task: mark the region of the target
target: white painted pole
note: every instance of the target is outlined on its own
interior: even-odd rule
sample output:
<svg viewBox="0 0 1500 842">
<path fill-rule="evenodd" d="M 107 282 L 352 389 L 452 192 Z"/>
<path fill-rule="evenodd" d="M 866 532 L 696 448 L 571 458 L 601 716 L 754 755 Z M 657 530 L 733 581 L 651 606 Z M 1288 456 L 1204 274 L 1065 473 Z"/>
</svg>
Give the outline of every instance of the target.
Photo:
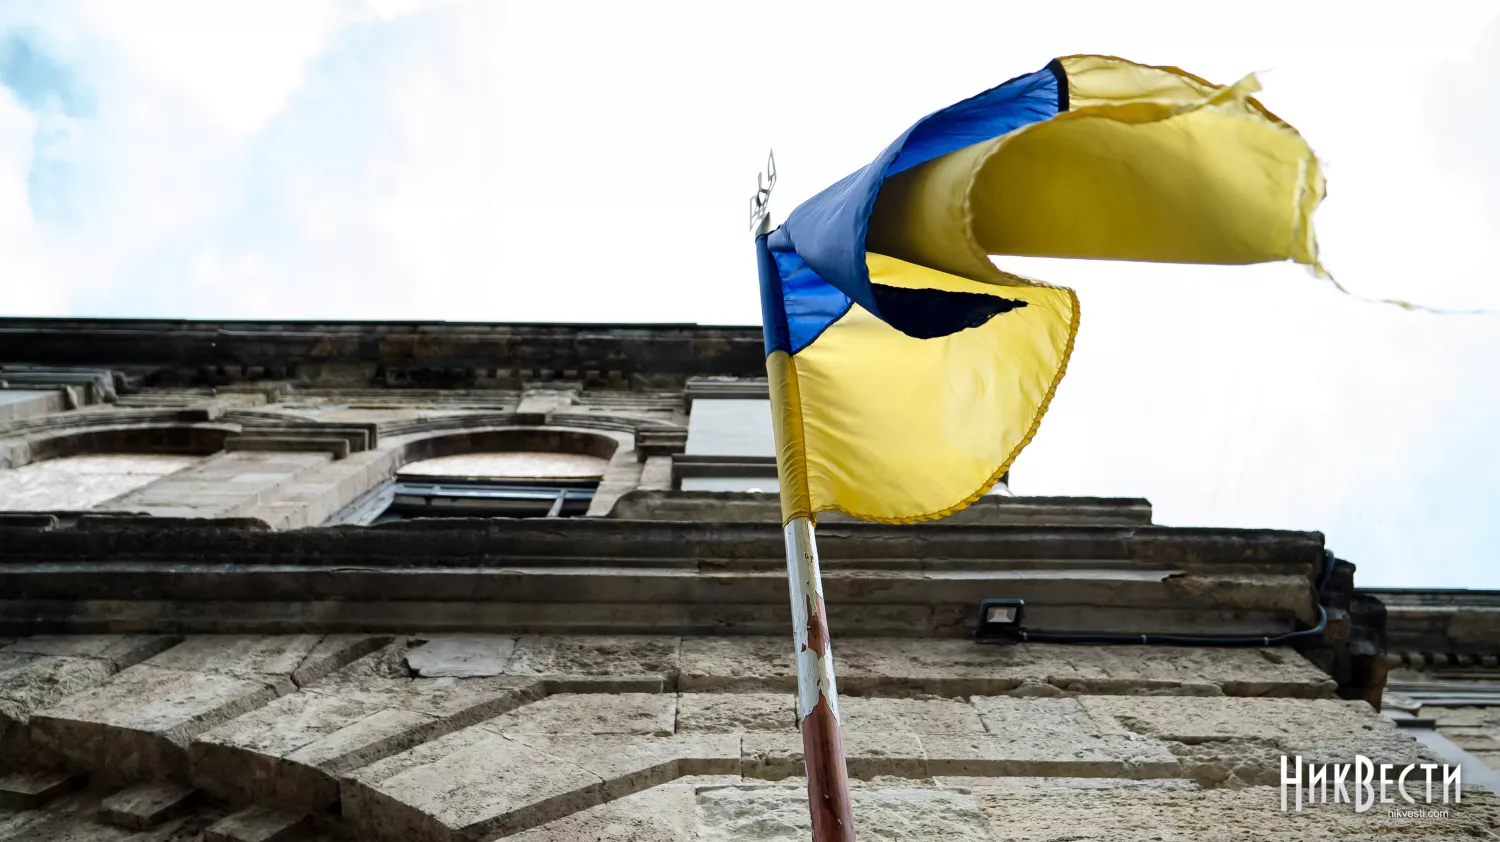
<svg viewBox="0 0 1500 842">
<path fill-rule="evenodd" d="M 803 738 L 814 842 L 854 842 L 854 831 L 838 704 L 835 674 L 813 525 L 808 517 L 794 517 L 784 527 L 798 682 L 797 714 Z"/>
</svg>

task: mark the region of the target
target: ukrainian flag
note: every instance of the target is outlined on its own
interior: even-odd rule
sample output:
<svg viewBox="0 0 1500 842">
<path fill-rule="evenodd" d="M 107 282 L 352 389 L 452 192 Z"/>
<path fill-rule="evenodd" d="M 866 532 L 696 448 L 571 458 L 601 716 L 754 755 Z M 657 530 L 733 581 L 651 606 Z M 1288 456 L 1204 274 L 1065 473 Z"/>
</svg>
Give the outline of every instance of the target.
<svg viewBox="0 0 1500 842">
<path fill-rule="evenodd" d="M 1231 86 L 1217 86 L 1177 68 L 1145 66 L 1112 56 L 1067 57 L 919 120 L 869 164 L 798 207 L 779 228 L 757 239 L 766 349 L 785 520 L 833 509 L 866 520 L 902 523 L 938 518 L 962 509 L 988 491 L 1032 438 L 1067 366 L 1080 321 L 1075 292 L 999 271 L 990 254 L 1237 265 L 1286 259 L 1318 266 L 1311 216 L 1325 192 L 1318 161 L 1299 134 L 1249 96 L 1259 88 L 1253 76 Z"/>
</svg>

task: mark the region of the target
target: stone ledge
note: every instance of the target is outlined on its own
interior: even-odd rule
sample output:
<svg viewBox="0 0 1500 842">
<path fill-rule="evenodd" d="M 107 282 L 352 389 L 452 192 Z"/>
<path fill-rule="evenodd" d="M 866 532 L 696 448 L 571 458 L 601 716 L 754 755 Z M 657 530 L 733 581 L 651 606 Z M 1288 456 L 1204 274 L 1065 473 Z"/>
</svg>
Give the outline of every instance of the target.
<svg viewBox="0 0 1500 842">
<path fill-rule="evenodd" d="M 346 459 L 350 453 L 350 444 L 347 439 L 340 437 L 314 437 L 272 436 L 258 435 L 256 436 L 230 436 L 225 439 L 224 448 L 227 452 L 241 451 L 262 452 L 308 452 L 327 453 L 335 460 Z"/>
<path fill-rule="evenodd" d="M 1139 498 L 1049 497 L 1009 497 L 989 496 L 981 499 L 962 511 L 940 521 L 919 525 L 926 529 L 979 524 L 1017 526 L 1055 525 L 1131 526 L 1151 524 L 1152 510 L 1149 501 Z M 775 493 L 721 492 L 641 489 L 622 495 L 609 516 L 616 519 L 693 522 L 780 523 L 779 499 Z M 856 519 L 831 511 L 819 516 L 820 533 L 833 526 L 859 523 Z M 770 475 L 773 487 L 775 474 L 773 463 Z"/>
<path fill-rule="evenodd" d="M 71 695 L 102 684 L 118 671 L 155 654 L 180 639 L 174 636 L 101 635 L 97 636 L 67 636 L 26 638 L 12 643 L 0 652 L 0 763 L 11 757 L 22 759 L 32 755 L 29 727 L 31 715 Z"/>
<path fill-rule="evenodd" d="M 833 641 L 841 693 L 874 696 L 928 694 L 939 696 L 999 695 L 1056 696 L 1079 694 L 1242 695 L 1324 698 L 1333 695 L 1334 683 L 1297 653 L 1283 649 L 1271 650 L 1029 644 L 1010 646 L 977 646 L 970 641 L 881 638 L 846 638 Z M 796 681 L 791 650 L 781 638 L 755 637 L 685 637 L 678 689 L 686 691 L 792 691 Z"/>
<path fill-rule="evenodd" d="M 257 806 L 252 806 L 226 816 L 206 829 L 203 835 L 204 842 L 288 842 L 310 826 L 309 817 L 300 813 Z"/>
<path fill-rule="evenodd" d="M 185 781 L 188 773 L 187 743 L 194 735 L 260 707 L 291 687 L 289 680 L 282 689 L 267 681 L 138 665 L 123 672 L 108 684 L 72 697 L 61 704 L 31 716 L 30 733 L 33 744 L 63 756 L 73 766 L 136 780 L 156 778 Z"/>
<path fill-rule="evenodd" d="M 356 661 L 256 711 L 199 736 L 191 745 L 193 779 L 202 787 L 227 796 L 312 810 L 321 809 L 338 798 L 336 776 L 543 697 L 545 682 L 531 677 L 500 676 L 464 679 L 413 677 L 405 661 L 410 650 L 404 639 Z"/>
<path fill-rule="evenodd" d="M 227 570 L 217 566 L 122 562 L 68 566 L 10 565 L 0 572 L 0 630 L 18 633 L 85 633 L 123 629 L 177 633 L 380 632 L 396 628 L 452 633 L 772 634 L 788 626 L 784 573 L 704 573 L 676 568 L 553 568 L 360 570 L 334 571 L 256 564 Z M 828 574 L 825 585 L 835 626 L 867 635 L 971 637 L 980 593 L 1026 598 L 1030 626 L 1051 631 L 1186 633 L 1212 627 L 1221 633 L 1279 635 L 1304 624 L 1313 608 L 1304 582 L 1294 577 L 1262 577 L 1238 592 L 1249 605 L 1225 604 L 1218 577 L 1199 578 L 1203 593 L 1183 593 L 1165 577 L 1095 576 L 1090 584 L 1077 582 L 1084 574 L 1047 576 L 951 575 L 863 570 Z"/>
<path fill-rule="evenodd" d="M 734 737 L 644 738 L 614 737 L 508 736 L 480 726 L 457 732 L 354 772 L 342 781 L 343 816 L 357 832 L 384 839 L 408 839 L 420 842 L 448 842 L 513 834 L 686 775 L 739 773 L 739 739 Z"/>
<path fill-rule="evenodd" d="M 136 830 L 145 830 L 190 811 L 199 793 L 193 788 L 166 783 L 148 782 L 134 785 L 104 799 L 101 803 L 99 811 L 100 819 L 116 826 Z"/>
<path fill-rule="evenodd" d="M 438 719 L 409 711 L 381 707 L 319 694 L 303 692 L 281 697 L 256 710 L 198 736 L 190 745 L 191 778 L 194 784 L 227 799 L 319 811 L 338 800 L 337 773 L 420 744 L 441 733 Z"/>
<path fill-rule="evenodd" d="M 424 378 L 390 377 L 427 357 L 441 357 L 445 362 L 435 373 L 458 371 L 466 375 L 433 381 L 449 388 L 471 386 L 476 371 L 525 371 L 531 379 L 550 379 L 565 372 L 608 372 L 610 383 L 637 380 L 680 389 L 688 377 L 713 375 L 755 377 L 764 376 L 763 341 L 759 327 L 667 324 L 578 324 L 398 323 L 205 321 L 0 318 L 0 359 L 26 359 L 49 365 L 148 365 L 162 385 L 194 385 L 203 381 L 205 367 L 216 373 L 212 382 L 253 382 L 252 370 L 294 370 L 299 380 L 334 387 L 369 387 L 382 373 L 401 386 L 422 387 Z M 240 361 L 226 367 L 224 359 Z"/>
<path fill-rule="evenodd" d="M 66 772 L 33 771 L 29 772 L 13 772 L 0 776 L 0 810 L 32 810 L 64 794 L 81 787 L 86 781 L 85 776 Z"/>
<path fill-rule="evenodd" d="M 152 657 L 181 642 L 183 637 L 176 635 L 122 635 L 100 634 L 96 635 L 40 635 L 23 638 L 10 645 L 0 649 L 0 653 L 12 653 L 61 657 L 98 659 L 106 662 L 115 670 L 121 670 Z"/>
<path fill-rule="evenodd" d="M 314 680 L 364 652 L 380 637 L 303 635 L 272 637 L 228 636 L 192 637 L 55 704 L 32 714 L 27 732 L 33 745 L 57 754 L 76 767 L 137 780 L 159 778 L 184 782 L 189 777 L 188 744 L 199 733 L 248 713 L 295 689 L 297 680 Z M 95 651 L 108 655 L 128 650 L 134 658 L 158 646 L 159 640 L 138 641 L 132 648 L 97 638 L 46 639 L 36 642 L 19 641 L 12 646 L 48 647 L 71 651 Z M 102 660 L 74 658 L 79 663 L 100 664 L 107 674 L 113 671 Z"/>
<path fill-rule="evenodd" d="M 333 527 L 282 532 L 243 531 L 230 524 L 203 523 L 204 529 L 123 530 L 110 536 L 105 521 L 87 535 L 75 530 L 17 534 L 0 553 L 13 560 L 196 560 L 220 558 L 237 563 L 266 562 L 340 567 L 353 557 L 372 567 L 382 562 L 472 565 L 476 557 L 539 558 L 778 559 L 784 556 L 783 536 L 775 523 L 694 523 L 582 518 L 547 527 L 531 519 L 470 519 L 409 520 L 375 527 Z M 1322 564 L 1322 534 L 1276 530 L 1125 526 L 1009 526 L 948 524 L 916 528 L 864 523 L 829 525 L 818 530 L 820 556 L 827 570 L 862 559 L 976 559 L 997 564 L 1009 560 L 1119 561 L 1166 566 L 1248 565 L 1255 569 L 1310 573 Z"/>
</svg>

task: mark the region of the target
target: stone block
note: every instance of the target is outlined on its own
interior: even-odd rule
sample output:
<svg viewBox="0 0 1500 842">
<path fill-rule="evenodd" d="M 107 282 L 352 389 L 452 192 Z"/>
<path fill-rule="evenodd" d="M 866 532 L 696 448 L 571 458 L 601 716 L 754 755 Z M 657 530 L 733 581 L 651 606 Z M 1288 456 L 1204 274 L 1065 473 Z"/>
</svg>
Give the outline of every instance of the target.
<svg viewBox="0 0 1500 842">
<path fill-rule="evenodd" d="M 678 694 L 677 717 L 677 730 L 681 733 L 735 733 L 769 731 L 796 732 L 796 695 L 791 692 L 763 693 L 693 693 Z"/>
<path fill-rule="evenodd" d="M 681 665 L 677 689 L 684 691 L 710 692 L 783 691 L 796 692 L 796 668 L 790 639 L 783 637 L 724 637 L 709 636 L 683 638 L 681 646 Z"/>
<path fill-rule="evenodd" d="M 264 681 L 219 674 L 168 669 L 141 664 L 119 673 L 110 682 L 71 697 L 31 716 L 30 733 L 34 745 L 56 752 L 78 767 L 130 778 L 185 780 L 188 769 L 186 747 L 191 737 L 268 703 L 277 696 L 277 689 Z"/>
<path fill-rule="evenodd" d="M 558 694 L 532 702 L 484 723 L 486 727 L 499 733 L 526 735 L 632 735 L 669 736 L 675 731 L 676 695 L 661 693 L 624 693 L 620 694 Z"/>
<path fill-rule="evenodd" d="M 695 790 L 693 786 L 674 783 L 652 788 L 592 807 L 506 838 L 510 842 L 578 842 L 583 839 L 592 842 L 699 842 Z"/>
<path fill-rule="evenodd" d="M 839 699 L 839 713 L 845 729 L 852 732 L 893 733 L 908 733 L 924 735 L 956 735 L 984 733 L 985 727 L 972 705 L 960 701 L 844 696 Z"/>
<path fill-rule="evenodd" d="M 358 770 L 341 781 L 342 813 L 354 831 L 368 838 L 411 840 L 415 842 L 451 842 L 504 835 L 528 829 L 601 803 L 601 777 L 583 768 L 483 728 L 466 728 Z"/>
<path fill-rule="evenodd" d="M 1419 716 L 1433 718 L 1440 729 L 1454 727 L 1500 727 L 1500 708 L 1474 707 L 1453 708 L 1423 705 Z"/>
<path fill-rule="evenodd" d="M 0 652 L 73 657 L 93 658 L 106 661 L 116 670 L 125 669 L 159 653 L 181 641 L 181 635 L 40 635 L 21 639 L 4 648 Z"/>
<path fill-rule="evenodd" d="M 107 658 L 74 657 L 16 652 L 0 652 L 0 756 L 25 757 L 31 753 L 28 725 L 32 713 L 52 705 L 68 696 L 102 684 L 116 671 L 115 660 Z"/>
<path fill-rule="evenodd" d="M 1333 695 L 1334 681 L 1291 650 L 1250 650 L 1112 646 L 1083 647 L 1037 644 L 982 646 L 964 639 L 842 638 L 833 643 L 841 690 L 846 695 L 920 696 L 1122 694 L 1281 696 L 1324 699 Z M 684 639 L 678 689 L 686 691 L 718 691 L 795 690 L 796 679 L 790 644 L 781 637 L 709 637 Z"/>
<path fill-rule="evenodd" d="M 291 674 L 294 683 L 302 687 L 320 680 L 357 659 L 365 656 L 388 644 L 391 639 L 391 635 L 345 634 L 332 634 L 324 636 L 306 655 Z"/>
<path fill-rule="evenodd" d="M 309 816 L 300 812 L 276 809 L 257 805 L 249 807 L 224 817 L 206 829 L 203 835 L 204 842 L 289 842 L 310 826 Z"/>
<path fill-rule="evenodd" d="M 55 798 L 80 787 L 86 780 L 84 776 L 72 773 L 45 771 L 10 772 L 0 776 L 0 810 L 29 810 L 38 808 Z"/>
<path fill-rule="evenodd" d="M 506 672 L 512 675 L 559 676 L 658 676 L 669 683 L 675 680 L 678 673 L 680 641 L 678 637 L 658 636 L 559 636 L 525 636 L 517 642 Z"/>
<path fill-rule="evenodd" d="M 244 511 L 265 522 L 274 530 L 283 531 L 306 528 L 314 524 L 309 523 L 307 507 L 297 502 L 275 502 L 248 508 Z"/>
<path fill-rule="evenodd" d="M 149 666 L 241 676 L 291 676 L 322 641 L 322 635 L 192 635 L 178 645 L 146 661 Z"/>
<path fill-rule="evenodd" d="M 980 734 L 985 729 L 973 707 L 960 701 L 842 696 L 839 700 L 839 711 L 845 732 L 932 734 Z M 795 694 L 788 692 L 773 693 L 683 693 L 678 696 L 678 729 L 682 732 L 739 733 L 749 731 L 796 731 Z"/>
<path fill-rule="evenodd" d="M 925 778 L 930 774 L 922 743 L 916 735 L 907 733 L 847 732 L 843 735 L 847 769 L 851 779 L 871 779 L 884 776 L 907 779 Z M 773 781 L 806 775 L 801 732 L 747 732 L 741 737 L 742 753 L 741 773 L 746 777 Z"/>
<path fill-rule="evenodd" d="M 1177 773 L 1176 759 L 1163 742 L 1126 731 L 1109 719 L 1102 727 L 1090 716 L 1077 699 L 979 698 L 973 701 L 989 733 L 979 736 L 922 736 L 931 774 L 946 776 L 1038 776 L 1148 778 L 1172 777 Z"/>
<path fill-rule="evenodd" d="M 840 669 L 840 686 L 853 694 L 867 687 L 889 689 L 906 687 L 939 695 L 999 695 L 1038 685 L 1078 694 L 1259 695 L 1325 697 L 1332 694 L 1334 682 L 1293 651 L 1113 646 L 1076 647 L 1041 644 L 982 646 L 966 640 L 853 638 L 835 643 L 835 657 Z"/>
<path fill-rule="evenodd" d="M 412 678 L 402 662 L 405 653 L 398 647 L 391 647 L 354 663 L 305 688 L 309 692 L 364 702 L 374 706 L 406 710 L 455 723 L 454 728 L 491 718 L 543 697 L 546 689 L 542 682 L 533 678 L 509 676 L 462 679 L 449 677 L 437 678 Z"/>
<path fill-rule="evenodd" d="M 194 779 L 204 788 L 233 797 L 253 799 L 310 810 L 322 809 L 338 797 L 337 775 L 409 749 L 433 738 L 505 713 L 543 696 L 544 688 L 538 679 L 501 676 L 486 678 L 413 678 L 406 664 L 407 649 L 404 642 L 393 644 L 359 659 L 301 690 L 195 740 L 192 749 Z"/>
<path fill-rule="evenodd" d="M 1451 727 L 1441 729 L 1442 735 L 1447 738 L 1460 748 L 1469 751 L 1489 752 L 1500 751 L 1500 730 L 1493 728 L 1469 727 Z"/>
<path fill-rule="evenodd" d="M 1136 698 L 1097 696 L 1078 700 L 1097 723 L 1112 719 L 1131 732 L 1164 742 L 1179 759 L 1180 774 L 1213 785 L 1275 785 L 1279 780 L 1281 755 L 1301 755 L 1305 761 L 1351 763 L 1358 753 L 1377 763 L 1410 764 L 1437 759 L 1417 741 L 1377 714 L 1366 703 L 1331 700 L 1261 698 Z"/>
<path fill-rule="evenodd" d="M 52 704 L 68 695 L 99 685 L 116 672 L 108 661 L 91 658 L 76 658 L 14 653 L 0 654 L 0 698 L 15 702 L 20 709 L 32 710 Z"/>
<path fill-rule="evenodd" d="M 190 787 L 160 782 L 147 782 L 133 785 L 104 799 L 100 805 L 99 816 L 102 821 L 127 829 L 142 830 L 154 827 L 166 821 L 189 811 L 197 797 L 197 790 Z"/>
<path fill-rule="evenodd" d="M 343 812 L 358 833 L 395 839 L 438 840 L 485 838 L 519 832 L 689 775 L 739 774 L 739 737 L 722 735 L 660 737 L 617 735 L 503 735 L 481 726 L 458 731 L 350 773 L 342 782 Z"/>
<path fill-rule="evenodd" d="M 1092 707 L 1078 698 L 1043 699 L 975 696 L 970 703 L 981 720 L 985 732 L 1001 738 L 1027 739 L 1039 734 L 1044 736 L 1054 734 L 1085 739 L 1108 735 L 1132 735 L 1131 731 L 1120 724 L 1115 717 L 1104 713 L 1096 717 L 1091 714 Z"/>
<path fill-rule="evenodd" d="M 728 735 L 689 735 L 661 738 L 623 736 L 515 735 L 517 741 L 597 775 L 601 780 L 600 796 L 605 802 L 688 775 L 741 774 L 741 743 L 739 738 Z"/>
<path fill-rule="evenodd" d="M 417 745 L 436 734 L 438 720 L 428 715 L 315 693 L 301 692 L 289 695 L 196 737 L 190 748 L 193 783 L 227 799 L 313 810 L 321 809 L 338 800 L 338 785 L 335 774 Z"/>
<path fill-rule="evenodd" d="M 409 649 L 406 656 L 408 666 L 419 676 L 464 678 L 502 675 L 514 649 L 517 637 L 486 634 L 456 634 L 452 635 L 438 635 L 427 637 L 424 644 Z"/>
<path fill-rule="evenodd" d="M 1032 776 L 1168 777 L 1177 773 L 1177 763 L 1172 754 L 1162 744 L 1122 737 L 1102 737 L 1080 744 L 1060 735 L 1051 740 L 1038 737 L 1022 740 L 989 736 L 961 737 L 922 737 L 930 774 L 938 776 L 977 776 L 998 777 L 1011 775 Z"/>
<path fill-rule="evenodd" d="M 1091 697 L 1078 700 L 1078 704 L 1097 722 L 1115 721 L 1132 731 L 1168 740 L 1194 743 L 1225 739 L 1271 739 L 1304 736 L 1368 733 L 1380 720 L 1366 703 L 1329 700 L 1245 699 L 1190 699 Z"/>
<path fill-rule="evenodd" d="M 836 641 L 834 656 L 839 672 L 840 686 L 847 694 L 867 689 L 896 689 L 904 686 L 920 692 L 942 695 L 963 695 L 986 692 L 992 687 L 999 693 L 1020 685 L 1037 659 L 1035 654 L 1020 646 L 979 646 L 968 640 L 930 640 L 852 638 Z"/>
<path fill-rule="evenodd" d="M 866 842 L 927 842 L 932 839 L 947 842 L 989 842 L 1010 837 L 993 833 L 979 800 L 971 793 L 928 787 L 857 787 L 851 791 L 856 838 Z M 704 789 L 697 793 L 697 815 L 701 832 L 697 842 L 737 842 L 751 838 L 761 842 L 805 842 L 811 831 L 805 790 L 798 786 L 742 786 Z"/>
<path fill-rule="evenodd" d="M 149 842 L 132 836 L 130 831 L 96 823 L 99 793 L 88 790 L 77 790 L 60 796 L 46 804 L 44 809 L 14 811 L 0 810 L 0 839 L 4 842 Z"/>
<path fill-rule="evenodd" d="M 1185 790 L 1178 787 L 1077 786 L 1077 782 L 1056 779 L 970 789 L 988 818 L 995 839 L 1017 842 L 1240 842 L 1246 840 L 1336 839 L 1392 839 L 1454 842 L 1485 837 L 1500 821 L 1500 799 L 1466 793 L 1462 805 L 1454 805 L 1445 817 L 1404 819 L 1388 817 L 1385 808 L 1357 814 L 1346 804 L 1305 807 L 1303 811 L 1281 812 L 1279 787 L 1218 788 Z"/>
</svg>

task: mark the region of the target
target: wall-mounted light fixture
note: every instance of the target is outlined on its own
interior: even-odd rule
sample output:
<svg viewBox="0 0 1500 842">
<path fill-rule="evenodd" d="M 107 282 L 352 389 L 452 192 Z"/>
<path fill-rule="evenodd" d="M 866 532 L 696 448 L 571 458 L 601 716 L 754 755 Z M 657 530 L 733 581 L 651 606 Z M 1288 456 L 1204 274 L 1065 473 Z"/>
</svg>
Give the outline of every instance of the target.
<svg viewBox="0 0 1500 842">
<path fill-rule="evenodd" d="M 980 604 L 980 612 L 976 632 L 976 641 L 984 643 L 1007 643 L 1019 641 L 1024 611 L 1024 599 L 983 599 Z"/>
</svg>

